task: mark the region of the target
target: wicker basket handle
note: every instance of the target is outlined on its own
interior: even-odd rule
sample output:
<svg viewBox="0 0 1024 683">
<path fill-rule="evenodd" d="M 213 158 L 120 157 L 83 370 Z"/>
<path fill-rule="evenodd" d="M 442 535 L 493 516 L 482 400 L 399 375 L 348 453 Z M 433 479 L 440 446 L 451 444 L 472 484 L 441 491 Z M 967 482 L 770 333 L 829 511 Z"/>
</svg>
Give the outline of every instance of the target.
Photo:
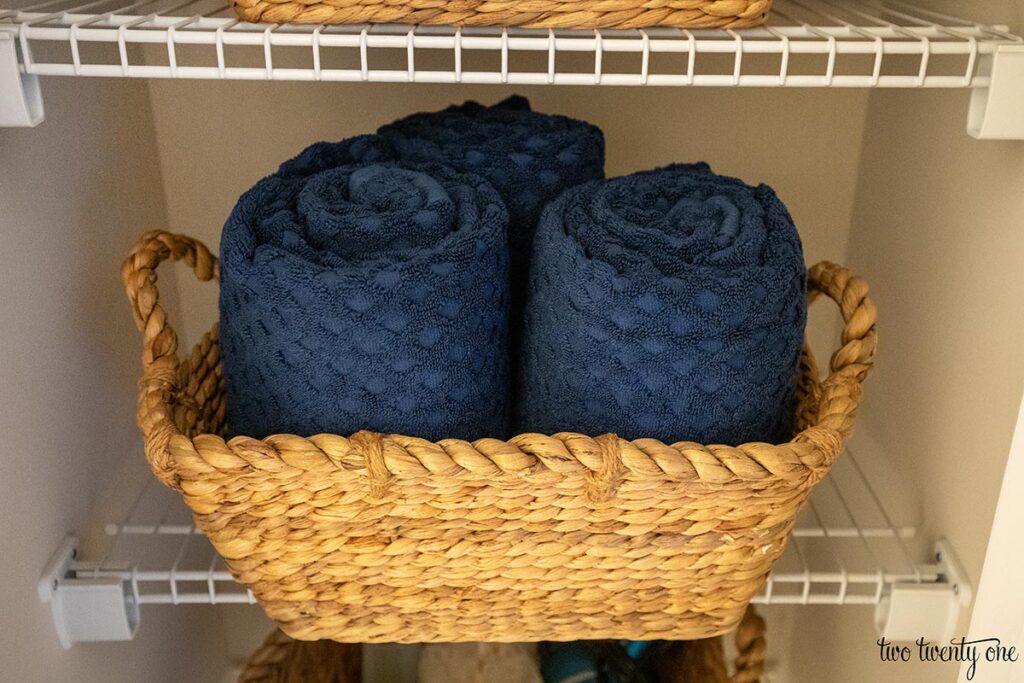
<svg viewBox="0 0 1024 683">
<path fill-rule="evenodd" d="M 815 389 L 819 392 L 817 425 L 803 434 L 820 428 L 834 429 L 845 438 L 851 431 L 855 413 L 860 401 L 863 381 L 872 367 L 877 344 L 877 309 L 868 295 L 868 286 L 865 280 L 853 274 L 846 268 L 824 260 L 808 270 L 808 301 L 812 302 L 823 294 L 837 303 L 845 324 L 841 336 L 841 346 L 831 355 L 829 376 Z"/>
<path fill-rule="evenodd" d="M 218 277 L 218 263 L 207 247 L 197 240 L 185 236 L 162 231 L 151 231 L 142 236 L 122 265 L 121 276 L 129 298 L 136 324 L 143 336 L 143 375 L 140 384 L 137 414 L 139 425 L 144 435 L 146 455 L 155 474 L 164 483 L 174 488 L 178 486 L 168 447 L 169 440 L 176 432 L 170 412 L 171 396 L 176 386 L 179 361 L 177 357 L 177 336 L 168 320 L 166 311 L 159 301 L 156 267 L 166 259 L 183 260 L 192 268 L 199 280 L 206 281 Z"/>
<path fill-rule="evenodd" d="M 362 680 L 361 645 L 352 643 L 339 643 L 327 640 L 311 641 L 295 641 L 276 628 L 249 659 L 236 683 L 357 683 Z"/>
<path fill-rule="evenodd" d="M 766 623 L 751 604 L 747 608 L 734 636 L 737 654 L 735 661 L 735 671 L 729 683 L 759 683 L 764 670 L 766 645 Z"/>
</svg>

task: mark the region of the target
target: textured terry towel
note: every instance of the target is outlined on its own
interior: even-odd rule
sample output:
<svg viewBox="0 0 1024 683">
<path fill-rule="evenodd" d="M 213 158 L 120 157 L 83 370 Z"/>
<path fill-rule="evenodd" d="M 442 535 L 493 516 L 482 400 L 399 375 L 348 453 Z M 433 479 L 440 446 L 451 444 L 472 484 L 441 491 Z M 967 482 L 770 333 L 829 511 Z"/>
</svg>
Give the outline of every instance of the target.
<svg viewBox="0 0 1024 683">
<path fill-rule="evenodd" d="M 566 117 L 533 112 L 526 98 L 513 96 L 493 106 L 484 106 L 472 101 L 437 112 L 415 114 L 383 127 L 379 131 L 393 146 L 400 159 L 440 162 L 462 171 L 480 174 L 492 183 L 504 199 L 510 215 L 510 244 L 512 255 L 512 278 L 516 286 L 530 252 L 535 228 L 543 207 L 568 187 L 604 177 L 604 141 L 602 131 L 593 125 Z"/>
<path fill-rule="evenodd" d="M 507 424 L 507 213 L 498 194 L 484 179 L 441 166 L 389 163 L 387 145 L 372 135 L 340 143 L 314 145 L 242 196 L 224 227 L 221 245 L 220 337 L 227 388 L 229 429 L 234 433 L 259 437 L 272 433 L 349 433 L 361 429 L 404 433 L 431 439 L 454 437 L 470 439 L 504 434 Z"/>
<path fill-rule="evenodd" d="M 538 230 L 531 272 L 522 353 L 518 428 L 522 431 L 612 433 L 631 439 L 643 437 L 729 444 L 751 441 L 783 441 L 789 437 L 796 376 L 806 317 L 805 271 L 800 240 L 787 210 L 768 186 L 751 187 L 738 180 L 715 175 L 706 164 L 673 166 L 573 188 L 546 208 Z"/>
</svg>

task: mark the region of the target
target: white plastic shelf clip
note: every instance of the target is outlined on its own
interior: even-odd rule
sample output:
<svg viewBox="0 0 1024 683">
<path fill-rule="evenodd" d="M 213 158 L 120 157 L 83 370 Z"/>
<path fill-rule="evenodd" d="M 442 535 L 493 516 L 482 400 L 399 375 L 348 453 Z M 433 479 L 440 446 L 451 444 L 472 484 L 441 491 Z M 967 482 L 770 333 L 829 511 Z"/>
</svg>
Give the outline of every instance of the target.
<svg viewBox="0 0 1024 683">
<path fill-rule="evenodd" d="M 892 584 L 878 603 L 875 614 L 876 629 L 880 635 L 897 642 L 909 642 L 922 637 L 933 642 L 946 643 L 953 637 L 962 610 L 971 605 L 973 589 L 954 551 L 947 541 L 941 539 L 936 546 L 934 564 L 922 567 L 937 574 L 938 580 L 926 583 L 901 582 Z"/>
<path fill-rule="evenodd" d="M 1024 140 L 1024 44 L 1000 45 L 994 53 L 983 59 L 979 70 L 988 77 L 988 85 L 974 89 L 971 97 L 967 128 L 970 135 L 979 139 Z"/>
<path fill-rule="evenodd" d="M 42 98 L 37 76 L 22 72 L 17 55 L 15 34 L 10 31 L 0 30 L 0 127 L 33 127 L 41 123 L 44 117 Z"/>
<path fill-rule="evenodd" d="M 140 619 L 139 607 L 127 579 L 122 577 L 78 577 L 72 566 L 77 554 L 77 539 L 72 535 L 65 539 L 44 570 L 38 586 L 40 600 L 50 605 L 59 640 L 66 650 L 78 642 L 99 641 L 120 641 L 132 639 L 137 631 Z"/>
</svg>

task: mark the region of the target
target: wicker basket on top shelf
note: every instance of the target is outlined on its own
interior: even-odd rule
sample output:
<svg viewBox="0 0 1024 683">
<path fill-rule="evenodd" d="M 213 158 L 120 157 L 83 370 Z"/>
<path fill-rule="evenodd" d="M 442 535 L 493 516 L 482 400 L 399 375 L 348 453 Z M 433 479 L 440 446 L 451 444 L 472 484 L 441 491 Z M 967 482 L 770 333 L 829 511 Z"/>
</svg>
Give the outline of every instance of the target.
<svg viewBox="0 0 1024 683">
<path fill-rule="evenodd" d="M 620 29 L 666 26 L 684 28 L 743 28 L 762 24 L 767 17 L 773 0 L 232 0 L 232 5 L 240 18 L 247 22 L 337 24 L 375 24 L 394 23 L 424 25 L 489 26 L 573 29 L 613 28 Z"/>
<path fill-rule="evenodd" d="M 217 259 L 199 242 L 179 235 L 153 231 L 142 238 L 124 263 L 122 274 L 144 345 L 138 416 L 150 465 L 158 479 L 181 493 L 197 521 L 238 581 L 249 587 L 269 616 L 294 639 L 366 642 L 495 641 L 598 639 L 690 640 L 722 634 L 736 625 L 782 551 L 797 514 L 813 486 L 827 473 L 851 429 L 876 346 L 875 311 L 864 281 L 835 264 L 822 263 L 809 270 L 809 299 L 823 294 L 838 303 L 845 325 L 840 348 L 832 355 L 830 376 L 821 381 L 809 351 L 803 357 L 797 425 L 801 431 L 785 444 L 748 443 L 736 447 L 576 434 L 522 434 L 511 439 L 429 441 L 412 436 L 360 432 L 350 435 L 273 435 L 261 440 L 240 436 L 225 440 L 225 399 L 215 325 L 186 359 L 177 359 L 177 337 L 158 298 L 156 268 L 165 259 L 185 260 L 201 281 L 217 278 Z"/>
</svg>

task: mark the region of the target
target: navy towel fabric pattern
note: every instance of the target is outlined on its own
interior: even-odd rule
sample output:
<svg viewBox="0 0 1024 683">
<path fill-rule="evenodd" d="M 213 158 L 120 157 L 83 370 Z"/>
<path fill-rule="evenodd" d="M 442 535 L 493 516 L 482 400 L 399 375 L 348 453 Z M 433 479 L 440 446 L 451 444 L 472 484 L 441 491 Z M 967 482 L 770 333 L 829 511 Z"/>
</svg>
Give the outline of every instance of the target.
<svg viewBox="0 0 1024 683">
<path fill-rule="evenodd" d="M 629 439 L 652 437 L 671 443 L 682 440 L 733 445 L 751 441 L 783 442 L 790 437 L 796 376 L 806 320 L 805 269 L 800 240 L 789 213 L 771 189 L 714 174 L 706 164 L 672 166 L 572 188 L 547 207 L 541 220 L 533 253 L 520 369 L 522 394 L 517 406 L 518 430 L 545 433 L 572 431 L 593 434 L 612 432 Z"/>
<path fill-rule="evenodd" d="M 604 177 L 604 140 L 602 131 L 591 124 L 566 117 L 533 112 L 526 98 L 513 96 L 493 106 L 484 106 L 472 101 L 433 113 L 418 113 L 382 127 L 378 132 L 390 142 L 399 158 L 416 161 L 437 161 L 462 171 L 481 175 L 491 182 L 503 197 L 510 215 L 510 242 L 513 284 L 517 287 L 525 281 L 525 268 L 532 246 L 534 232 L 543 207 L 568 187 Z"/>
<path fill-rule="evenodd" d="M 508 424 L 507 306 L 508 298 L 507 212 L 498 193 L 484 179 L 439 165 L 395 162 L 388 143 L 377 136 L 364 136 L 343 142 L 313 145 L 242 196 L 224 227 L 221 245 L 220 341 L 227 388 L 229 430 L 258 438 L 272 433 L 351 433 L 360 429 L 409 434 L 433 440 L 450 437 L 471 439 L 505 434 Z"/>
</svg>

